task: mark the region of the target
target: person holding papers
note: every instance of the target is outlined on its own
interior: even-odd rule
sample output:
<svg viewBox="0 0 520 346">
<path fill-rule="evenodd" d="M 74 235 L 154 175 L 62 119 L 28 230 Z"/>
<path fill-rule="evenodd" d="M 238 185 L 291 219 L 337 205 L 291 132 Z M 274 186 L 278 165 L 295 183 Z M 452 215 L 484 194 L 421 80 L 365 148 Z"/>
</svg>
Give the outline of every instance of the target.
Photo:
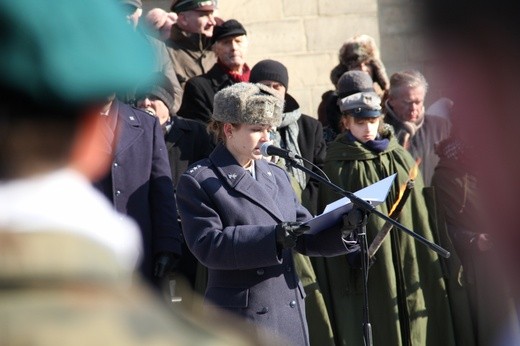
<svg viewBox="0 0 520 346">
<path fill-rule="evenodd" d="M 338 83 L 343 96 L 337 101 L 342 114 L 341 120 L 346 131 L 330 144 L 323 169 L 333 183 L 348 191 L 357 191 L 393 174 L 397 174 L 386 201 L 377 208 L 386 215 L 396 218 L 394 208 L 402 209 L 396 220 L 433 243 L 434 239 L 422 191 L 423 182 L 416 163 L 407 151 L 399 145 L 390 127 L 383 123 L 379 96 L 371 89 L 372 82 L 368 74 L 358 71 L 345 72 Z M 394 228 L 388 235 L 373 258 L 368 277 L 369 314 L 374 345 L 454 345 L 454 333 L 441 265 L 437 254 L 418 242 L 413 237 Z M 316 259 L 316 273 L 332 318 L 332 324 L 337 344 L 363 345 L 362 315 L 363 309 L 361 270 L 348 266 L 343 256 L 327 259 Z M 382 227 L 385 221 L 373 214 L 368 218 L 367 239 L 369 245 Z M 338 194 L 322 184 L 319 199 L 321 208 L 338 199 Z"/>
<path fill-rule="evenodd" d="M 304 289 L 295 271 L 292 250 L 311 256 L 329 256 L 346 255 L 353 260 L 359 256 L 359 246 L 350 239 L 344 239 L 339 226 L 313 233 L 304 223 L 312 218 L 310 213 L 299 203 L 288 176 L 284 169 L 262 158 L 261 145 L 270 141 L 270 132 L 281 123 L 283 101 L 274 95 L 272 89 L 261 84 L 237 83 L 218 92 L 215 97 L 213 115 L 208 127 L 220 141 L 208 159 L 201 160 L 191 166 L 180 178 L 177 189 L 177 202 L 187 245 L 200 262 L 208 268 L 208 283 L 205 295 L 206 301 L 240 316 L 254 326 L 259 335 L 272 335 L 284 339 L 287 345 L 309 345 L 308 331 L 305 314 Z"/>
</svg>

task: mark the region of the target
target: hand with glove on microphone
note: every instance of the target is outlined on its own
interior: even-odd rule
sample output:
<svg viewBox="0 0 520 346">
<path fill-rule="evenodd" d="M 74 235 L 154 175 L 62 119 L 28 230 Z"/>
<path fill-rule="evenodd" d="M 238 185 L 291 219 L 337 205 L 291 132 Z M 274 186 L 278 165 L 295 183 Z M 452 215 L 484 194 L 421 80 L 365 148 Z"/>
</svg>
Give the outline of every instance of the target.
<svg viewBox="0 0 520 346">
<path fill-rule="evenodd" d="M 298 237 L 304 233 L 310 230 L 310 227 L 299 222 L 284 222 L 279 224 L 275 228 L 277 249 L 280 251 L 284 249 L 290 248 L 294 248 L 296 244 Z"/>
</svg>

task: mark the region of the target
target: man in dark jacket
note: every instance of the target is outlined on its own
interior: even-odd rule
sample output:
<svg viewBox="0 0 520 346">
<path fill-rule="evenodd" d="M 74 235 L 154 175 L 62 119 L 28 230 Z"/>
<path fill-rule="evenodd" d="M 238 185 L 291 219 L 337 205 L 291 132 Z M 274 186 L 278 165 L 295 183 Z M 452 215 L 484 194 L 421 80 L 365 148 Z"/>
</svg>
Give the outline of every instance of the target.
<svg viewBox="0 0 520 346">
<path fill-rule="evenodd" d="M 213 110 L 213 100 L 216 92 L 226 87 L 238 82 L 245 82 L 249 81 L 250 70 L 245 61 L 248 47 L 248 40 L 246 31 L 242 25 L 238 21 L 231 19 L 219 26 L 215 27 L 211 41 L 213 50 L 217 56 L 217 61 L 209 71 L 202 75 L 192 78 L 186 83 L 182 101 L 178 114 L 183 117 L 201 121 L 205 123 L 209 121 Z"/>
<path fill-rule="evenodd" d="M 174 194 L 165 143 L 158 119 L 142 111 L 129 106 L 112 97 L 106 104 L 101 115 L 105 120 L 104 132 L 105 138 L 105 149 L 113 158 L 111 170 L 106 176 L 95 183 L 96 187 L 112 202 L 116 210 L 133 218 L 140 227 L 143 240 L 144 256 L 140 269 L 143 275 L 153 283 L 163 276 L 167 271 L 172 270 L 181 254 L 181 238 L 180 229 L 177 222 L 177 213 L 174 198 Z"/>
</svg>

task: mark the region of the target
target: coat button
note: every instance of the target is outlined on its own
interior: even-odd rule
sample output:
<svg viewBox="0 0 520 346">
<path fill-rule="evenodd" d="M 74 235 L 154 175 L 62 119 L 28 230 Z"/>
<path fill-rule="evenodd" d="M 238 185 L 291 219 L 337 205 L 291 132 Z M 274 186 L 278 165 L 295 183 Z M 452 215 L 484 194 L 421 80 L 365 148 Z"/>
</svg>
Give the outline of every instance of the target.
<svg viewBox="0 0 520 346">
<path fill-rule="evenodd" d="M 269 308 L 268 307 L 264 307 L 259 311 L 258 310 L 257 314 L 265 314 L 269 312 Z"/>
<path fill-rule="evenodd" d="M 289 306 L 292 308 L 294 308 L 296 305 L 296 300 L 295 302 L 294 300 L 290 302 Z"/>
<path fill-rule="evenodd" d="M 120 190 L 116 190 L 115 195 L 118 196 L 122 193 L 121 192 Z"/>
<path fill-rule="evenodd" d="M 264 275 L 265 272 L 264 269 L 258 269 L 256 273 L 258 273 L 256 274 L 260 276 Z"/>
<path fill-rule="evenodd" d="M 117 162 L 114 162 L 113 166 L 116 167 L 118 167 L 119 166 Z"/>
<path fill-rule="evenodd" d="M 292 267 L 291 266 L 287 266 L 286 270 L 287 272 L 291 272 L 292 271 Z"/>
</svg>

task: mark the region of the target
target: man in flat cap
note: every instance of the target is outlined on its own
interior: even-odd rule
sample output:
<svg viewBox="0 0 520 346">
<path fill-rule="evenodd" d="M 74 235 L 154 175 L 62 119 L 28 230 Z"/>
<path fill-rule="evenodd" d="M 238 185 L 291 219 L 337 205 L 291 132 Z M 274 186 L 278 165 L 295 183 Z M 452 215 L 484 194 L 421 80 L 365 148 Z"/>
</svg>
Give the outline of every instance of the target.
<svg viewBox="0 0 520 346">
<path fill-rule="evenodd" d="M 177 21 L 172 27 L 169 39 L 165 41 L 168 48 L 168 52 L 174 63 L 175 72 L 180 83 L 183 88 L 189 79 L 207 72 L 213 66 L 216 61 L 216 57 L 211 48 L 211 39 L 214 27 L 217 23 L 217 18 L 213 15 L 216 8 L 216 2 L 205 0 L 174 0 L 169 10 L 177 14 Z"/>
<path fill-rule="evenodd" d="M 192 78 L 186 83 L 182 101 L 178 114 L 183 117 L 198 120 L 206 123 L 210 120 L 213 110 L 213 105 L 215 93 L 224 88 L 238 82 L 249 82 L 250 69 L 246 62 L 248 48 L 249 42 L 246 31 L 242 24 L 236 20 L 231 19 L 220 25 L 215 27 L 213 35 L 211 39 L 212 48 L 217 57 L 217 61 L 209 71 L 202 75 Z"/>
</svg>

